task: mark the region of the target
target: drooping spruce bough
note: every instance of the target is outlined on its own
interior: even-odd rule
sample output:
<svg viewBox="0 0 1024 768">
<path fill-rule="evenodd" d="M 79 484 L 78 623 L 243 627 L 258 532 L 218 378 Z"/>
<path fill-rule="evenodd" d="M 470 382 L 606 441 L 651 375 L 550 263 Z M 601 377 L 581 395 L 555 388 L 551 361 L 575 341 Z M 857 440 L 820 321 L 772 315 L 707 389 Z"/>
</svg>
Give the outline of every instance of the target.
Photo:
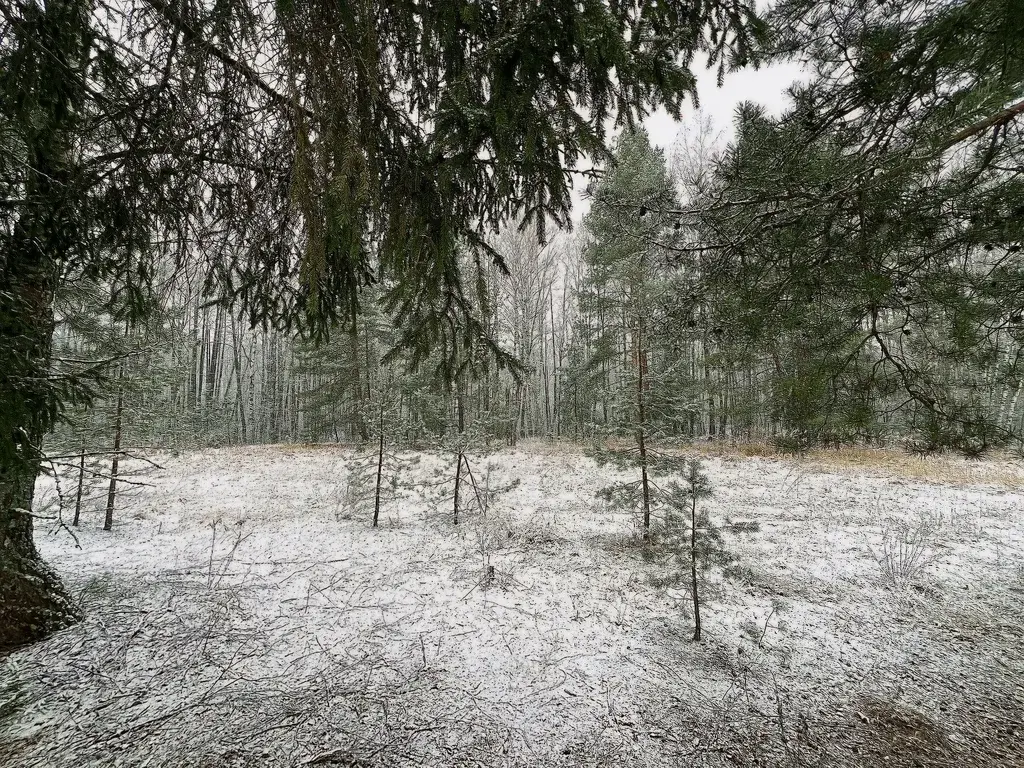
<svg viewBox="0 0 1024 768">
<path fill-rule="evenodd" d="M 584 156 L 603 157 L 606 126 L 663 105 L 675 116 L 695 83 L 688 67 L 696 54 L 725 65 L 746 61 L 760 27 L 750 3 L 731 0 L 640 2 L 374 2 L 184 2 L 180 0 L 12 0 L 0 6 L 0 506 L 0 647 L 38 639 L 76 619 L 77 611 L 56 576 L 41 562 L 33 545 L 31 504 L 44 438 L 69 403 L 90 399 L 114 361 L 53 360 L 54 297 L 58 288 L 78 280 L 109 280 L 117 313 L 127 321 L 145 316 L 153 287 L 197 258 L 210 265 L 204 293 L 258 323 L 318 336 L 355 318 L 360 287 L 375 280 L 387 289 L 386 305 L 401 323 L 400 343 L 417 362 L 440 348 L 440 375 L 451 379 L 471 348 L 503 357 L 469 312 L 456 257 L 462 248 L 493 259 L 481 233 L 508 218 L 523 218 L 543 231 L 546 219 L 565 224 L 570 204 L 570 169 Z"/>
</svg>

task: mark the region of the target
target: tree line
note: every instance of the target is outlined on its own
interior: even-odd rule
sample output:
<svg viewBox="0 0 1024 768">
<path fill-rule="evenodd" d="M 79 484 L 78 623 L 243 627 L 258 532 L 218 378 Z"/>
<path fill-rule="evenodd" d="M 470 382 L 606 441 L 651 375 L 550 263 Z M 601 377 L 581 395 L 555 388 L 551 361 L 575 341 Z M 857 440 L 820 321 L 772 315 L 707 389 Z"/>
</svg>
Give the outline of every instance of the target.
<svg viewBox="0 0 1024 768">
<path fill-rule="evenodd" d="M 707 437 L 770 440 L 792 451 L 816 444 L 898 441 L 919 450 L 957 449 L 970 454 L 1016 443 L 1021 432 L 1021 116 L 1024 112 L 1024 8 L 1021 1 L 783 0 L 762 17 L 746 2 L 375 2 L 132 0 L 10 0 L 0 19 L 0 509 L 0 646 L 40 637 L 74 619 L 77 609 L 32 544 L 33 487 L 49 447 L 86 454 L 120 443 L 169 447 L 256 442 L 388 439 L 414 445 L 465 435 L 511 444 L 525 437 L 629 438 L 646 473 L 649 449 L 659 442 Z M 792 105 L 778 118 L 745 104 L 736 115 L 736 139 L 719 145 L 702 136 L 667 159 L 644 135 L 640 119 L 659 106 L 675 116 L 695 96 L 694 61 L 725 71 L 785 59 L 803 62 L 808 77 L 790 88 Z M 570 223 L 572 171 L 590 159 L 590 211 L 574 234 L 556 233 Z"/>
</svg>

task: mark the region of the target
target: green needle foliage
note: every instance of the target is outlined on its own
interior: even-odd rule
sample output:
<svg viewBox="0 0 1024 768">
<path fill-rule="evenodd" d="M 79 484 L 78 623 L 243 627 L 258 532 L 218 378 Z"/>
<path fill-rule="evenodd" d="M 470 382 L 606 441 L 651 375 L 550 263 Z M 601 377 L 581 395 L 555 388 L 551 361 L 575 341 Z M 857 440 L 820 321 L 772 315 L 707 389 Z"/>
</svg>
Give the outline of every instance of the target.
<svg viewBox="0 0 1024 768">
<path fill-rule="evenodd" d="M 441 0 L 390 2 L 363 0 L 343 3 L 278 0 L 296 135 L 294 196 L 305 227 L 301 270 L 302 302 L 294 308 L 314 329 L 355 312 L 360 287 L 382 275 L 390 281 L 383 303 L 402 324 L 401 347 L 411 350 L 416 365 L 441 348 L 441 373 L 453 378 L 461 351 L 484 341 L 498 361 L 511 362 L 487 338 L 459 276 L 459 249 L 468 249 L 475 259 L 501 260 L 484 235 L 509 220 L 535 226 L 542 243 L 548 222 L 567 226 L 571 204 L 571 170 L 584 158 L 606 160 L 606 127 L 634 122 L 658 104 L 675 116 L 696 84 L 688 66 L 698 52 L 720 66 L 747 60 L 760 25 L 749 3 L 712 1 L 647 3 L 555 0 L 538 4 L 506 0 L 487 3 Z"/>
<path fill-rule="evenodd" d="M 771 409 L 794 446 L 833 440 L 872 439 L 894 428 L 921 449 L 951 447 L 973 454 L 1020 438 L 1021 424 L 1013 409 L 1023 380 L 1021 287 L 1024 283 L 1024 150 L 1021 121 L 1024 110 L 1024 4 L 1018 0 L 912 1 L 843 0 L 832 3 L 786 0 L 773 10 L 774 56 L 803 60 L 812 76 L 792 89 L 793 107 L 776 119 L 749 105 L 739 110 L 737 139 L 719 162 L 714 185 L 684 218 L 702 234 L 705 284 L 725 339 L 736 347 L 759 350 L 772 372 Z"/>
<path fill-rule="evenodd" d="M 335 324 L 354 322 L 362 287 L 379 281 L 383 306 L 399 326 L 396 352 L 416 367 L 432 357 L 437 376 L 450 382 L 481 368 L 484 356 L 511 365 L 477 316 L 481 281 L 464 278 L 459 259 L 496 259 L 483 234 L 509 218 L 524 218 L 543 232 L 546 221 L 567 224 L 572 169 L 583 156 L 603 157 L 606 124 L 631 121 L 662 105 L 676 115 L 695 82 L 687 67 L 698 53 L 721 67 L 746 62 L 762 26 L 749 2 L 726 0 L 639 2 L 518 2 L 281 0 L 274 9 L 250 0 L 179 2 L 175 0 L 11 0 L 0 4 L 0 647 L 42 636 L 75 616 L 54 575 L 41 565 L 32 543 L 31 500 L 43 439 L 70 403 L 88 401 L 105 372 L 101 364 L 58 365 L 51 352 L 57 288 L 77 280 L 109 284 L 118 322 L 138 320 L 150 312 L 155 287 L 201 265 L 202 294 L 259 324 L 323 339 Z"/>
<path fill-rule="evenodd" d="M 700 507 L 698 503 L 713 496 L 713 489 L 699 459 L 687 459 L 683 468 L 684 482 L 673 481 L 666 487 L 665 502 L 671 514 L 666 516 L 666 536 L 676 564 L 689 569 L 691 596 L 694 612 L 694 641 L 700 641 L 702 633 L 700 607 L 699 576 L 713 567 L 726 565 L 731 558 L 724 548 L 721 531 L 711 520 L 706 508 Z M 675 524 L 676 518 L 681 518 L 682 525 Z"/>
<path fill-rule="evenodd" d="M 651 146 L 644 131 L 627 131 L 617 140 L 611 172 L 593 189 L 594 207 L 583 222 L 592 239 L 584 249 L 586 276 L 578 296 L 580 313 L 588 324 L 593 350 L 582 377 L 596 384 L 594 396 L 601 396 L 604 413 L 617 417 L 608 428 L 631 433 L 636 448 L 598 452 L 598 460 L 630 461 L 640 472 L 639 482 L 619 484 L 603 490 L 604 497 L 620 506 L 639 508 L 645 538 L 650 533 L 652 508 L 657 504 L 658 491 L 650 475 L 669 458 L 653 451 L 649 445 L 661 421 L 651 409 L 652 393 L 661 387 L 661 372 L 668 366 L 656 352 L 665 350 L 654 342 L 659 330 L 659 312 L 668 283 L 664 278 L 664 252 L 657 244 L 669 224 L 664 209 L 672 207 L 675 198 L 662 154 Z"/>
</svg>

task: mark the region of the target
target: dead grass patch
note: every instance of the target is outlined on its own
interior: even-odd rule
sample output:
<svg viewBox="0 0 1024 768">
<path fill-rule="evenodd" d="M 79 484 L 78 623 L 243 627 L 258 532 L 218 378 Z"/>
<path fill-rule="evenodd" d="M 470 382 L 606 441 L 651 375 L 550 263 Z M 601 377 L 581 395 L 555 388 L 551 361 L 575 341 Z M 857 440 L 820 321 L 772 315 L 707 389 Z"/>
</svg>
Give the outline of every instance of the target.
<svg viewBox="0 0 1024 768">
<path fill-rule="evenodd" d="M 343 452 L 357 450 L 366 447 L 367 444 L 355 442 L 351 443 L 347 442 L 331 442 L 327 443 L 286 443 L 264 446 L 284 453 L 337 452 Z M 254 446 L 245 446 L 245 450 L 251 450 Z"/>
<path fill-rule="evenodd" d="M 580 454 L 583 444 L 571 440 L 551 438 L 533 438 L 518 441 L 514 448 L 508 448 L 503 445 L 496 445 L 495 449 L 518 450 L 536 455 L 549 456 L 574 456 Z"/>
<path fill-rule="evenodd" d="M 971 485 L 988 485 L 1010 489 L 1018 489 L 1024 486 L 1024 464 L 1005 456 L 984 460 L 973 460 L 947 455 L 921 456 L 908 453 L 899 449 L 862 446 L 849 446 L 836 449 L 814 449 L 798 456 L 782 452 L 771 444 L 759 442 L 724 442 L 696 443 L 678 451 L 723 459 L 754 458 L 772 459 L 800 464 L 819 471 L 840 472 L 881 472 L 887 475 L 909 480 L 956 486 Z"/>
<path fill-rule="evenodd" d="M 944 730 L 930 718 L 924 714 L 882 699 L 870 698 L 862 701 L 857 712 L 864 720 L 869 742 L 885 755 L 910 757 L 917 760 L 926 759 L 929 765 L 937 765 L 950 762 L 956 757 L 955 752 Z"/>
</svg>

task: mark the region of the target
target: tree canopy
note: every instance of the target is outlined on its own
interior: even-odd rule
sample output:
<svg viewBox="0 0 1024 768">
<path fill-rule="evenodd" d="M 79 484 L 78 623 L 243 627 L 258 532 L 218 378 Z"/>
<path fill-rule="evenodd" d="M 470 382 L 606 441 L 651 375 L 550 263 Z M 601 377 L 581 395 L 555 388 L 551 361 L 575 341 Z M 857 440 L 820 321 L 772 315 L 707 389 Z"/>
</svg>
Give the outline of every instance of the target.
<svg viewBox="0 0 1024 768">
<path fill-rule="evenodd" d="M 497 259 L 481 234 L 509 217 L 522 217 L 543 233 L 546 221 L 567 222 L 572 167 L 584 156 L 602 157 L 608 123 L 633 121 L 661 105 L 676 115 L 695 84 L 689 67 L 697 54 L 722 67 L 748 60 L 761 24 L 745 0 L 570 2 L 357 1 L 161 0 L 13 0 L 0 5 L 0 530 L 0 646 L 46 633 L 73 615 L 55 577 L 39 561 L 32 544 L 31 505 L 42 440 L 70 401 L 87 400 L 112 361 L 58 361 L 51 353 L 56 290 L 77 280 L 104 282 L 112 311 L 129 322 L 148 313 L 154 290 L 202 263 L 204 297 L 245 316 L 253 323 L 323 337 L 333 325 L 353 322 L 362 286 L 378 281 L 413 365 L 440 347 L 442 375 L 453 376 L 471 349 L 490 344 L 465 292 L 459 255 Z"/>
<path fill-rule="evenodd" d="M 718 163 L 716 177 L 691 212 L 704 247 L 707 290 L 716 297 L 734 296 L 735 301 L 711 301 L 733 343 L 769 350 L 775 361 L 775 411 L 796 433 L 849 439 L 877 434 L 880 422 L 898 422 L 918 436 L 921 447 L 955 446 L 972 453 L 1017 438 L 1004 405 L 1021 380 L 1021 325 L 1022 155 L 1020 116 L 1024 111 L 1024 56 L 1017 42 L 1024 36 L 1024 5 L 1012 0 L 972 0 L 968 2 L 817 3 L 789 0 L 773 10 L 773 56 L 800 57 L 812 75 L 791 89 L 794 105 L 777 120 L 748 105 L 737 116 L 737 138 Z"/>
</svg>

